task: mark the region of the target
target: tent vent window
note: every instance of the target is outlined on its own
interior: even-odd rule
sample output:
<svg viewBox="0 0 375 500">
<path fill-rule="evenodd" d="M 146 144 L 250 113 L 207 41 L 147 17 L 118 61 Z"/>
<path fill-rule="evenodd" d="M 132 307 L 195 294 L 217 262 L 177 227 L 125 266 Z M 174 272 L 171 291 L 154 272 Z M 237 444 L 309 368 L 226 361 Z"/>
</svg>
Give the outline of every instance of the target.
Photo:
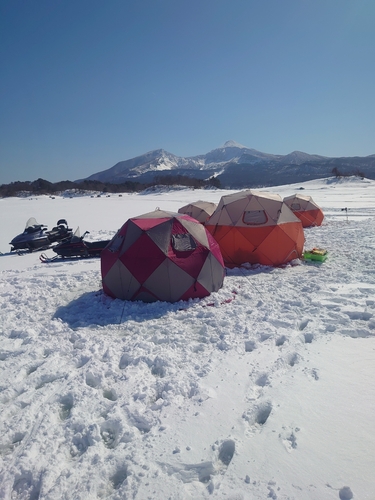
<svg viewBox="0 0 375 500">
<path fill-rule="evenodd" d="M 250 211 L 245 211 L 243 215 L 243 222 L 248 225 L 259 225 L 263 224 L 267 222 L 267 216 L 265 211 L 263 210 L 252 210 Z"/>
<path fill-rule="evenodd" d="M 291 209 L 294 210 L 301 210 L 301 205 L 298 203 L 292 203 L 291 205 Z"/>
<path fill-rule="evenodd" d="M 172 247 L 173 247 L 175 251 L 181 252 L 185 252 L 192 251 L 196 249 L 196 243 L 192 236 L 191 235 L 186 233 L 187 234 L 178 234 L 172 235 Z"/>
</svg>

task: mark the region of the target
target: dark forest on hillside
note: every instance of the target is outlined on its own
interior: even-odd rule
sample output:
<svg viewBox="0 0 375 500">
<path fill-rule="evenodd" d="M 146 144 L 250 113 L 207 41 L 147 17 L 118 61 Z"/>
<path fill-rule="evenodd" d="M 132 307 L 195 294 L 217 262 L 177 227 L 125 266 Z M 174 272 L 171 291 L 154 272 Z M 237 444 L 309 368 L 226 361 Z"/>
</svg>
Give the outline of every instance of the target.
<svg viewBox="0 0 375 500">
<path fill-rule="evenodd" d="M 80 183 L 76 183 L 71 181 L 63 181 L 52 183 L 43 179 L 38 179 L 34 181 L 18 181 L 7 184 L 0 185 L 0 197 L 11 197 L 26 193 L 30 193 L 30 195 L 52 195 L 61 193 L 68 190 L 72 190 L 84 192 L 119 193 L 139 192 L 157 185 L 171 186 L 175 185 L 184 186 L 196 189 L 202 189 L 208 187 L 213 187 L 220 188 L 220 180 L 213 178 L 207 180 L 195 179 L 179 175 L 157 176 L 152 183 L 142 183 L 134 181 L 128 181 L 118 184 L 105 183 L 98 181 L 94 181 L 86 180 Z"/>
</svg>

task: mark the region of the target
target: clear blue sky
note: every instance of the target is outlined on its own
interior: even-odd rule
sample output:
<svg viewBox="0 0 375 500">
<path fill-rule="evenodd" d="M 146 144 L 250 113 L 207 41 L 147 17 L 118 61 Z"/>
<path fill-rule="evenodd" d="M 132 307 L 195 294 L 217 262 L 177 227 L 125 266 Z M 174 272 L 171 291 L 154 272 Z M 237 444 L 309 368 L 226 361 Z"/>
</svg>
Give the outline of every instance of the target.
<svg viewBox="0 0 375 500">
<path fill-rule="evenodd" d="M 375 0 L 0 0 L 0 184 L 20 180 L 34 180 L 40 177 L 52 181 L 81 178 L 111 167 L 118 162 L 160 148 L 180 156 L 192 156 L 205 153 L 231 140 L 267 153 L 284 154 L 296 150 L 329 156 L 366 156 L 375 153 Z"/>
</svg>

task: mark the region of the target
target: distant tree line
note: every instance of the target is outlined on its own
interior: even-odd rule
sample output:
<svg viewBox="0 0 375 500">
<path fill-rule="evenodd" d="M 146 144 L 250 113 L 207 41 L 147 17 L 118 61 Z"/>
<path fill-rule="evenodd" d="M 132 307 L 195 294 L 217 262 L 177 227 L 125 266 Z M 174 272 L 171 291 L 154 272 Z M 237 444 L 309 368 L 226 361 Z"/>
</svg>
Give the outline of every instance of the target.
<svg viewBox="0 0 375 500">
<path fill-rule="evenodd" d="M 30 195 L 55 195 L 68 190 L 72 190 L 86 192 L 116 193 L 139 192 L 145 189 L 158 185 L 168 185 L 166 186 L 180 185 L 190 187 L 196 189 L 201 189 L 207 187 L 213 187 L 220 188 L 220 183 L 219 179 L 213 177 L 207 180 L 196 179 L 185 176 L 178 175 L 174 176 L 161 176 L 155 177 L 154 181 L 149 183 L 142 183 L 135 181 L 127 181 L 119 184 L 107 183 L 91 180 L 85 180 L 79 183 L 71 181 L 63 181 L 52 183 L 46 180 L 40 178 L 34 181 L 18 181 L 7 184 L 0 185 L 0 198 L 17 196 L 21 193 L 30 193 Z"/>
<path fill-rule="evenodd" d="M 201 189 L 207 187 L 211 187 L 220 188 L 221 186 L 220 179 L 213 177 L 207 180 L 192 178 L 186 176 L 180 175 L 167 175 L 165 176 L 156 176 L 154 180 L 154 185 L 165 185 L 167 186 L 180 185 L 197 189 Z"/>
<path fill-rule="evenodd" d="M 343 172 L 338 169 L 338 167 L 334 167 L 331 172 L 336 178 L 353 176 L 357 176 L 363 178 L 365 177 L 365 174 L 357 168 L 355 171 L 349 172 Z"/>
</svg>

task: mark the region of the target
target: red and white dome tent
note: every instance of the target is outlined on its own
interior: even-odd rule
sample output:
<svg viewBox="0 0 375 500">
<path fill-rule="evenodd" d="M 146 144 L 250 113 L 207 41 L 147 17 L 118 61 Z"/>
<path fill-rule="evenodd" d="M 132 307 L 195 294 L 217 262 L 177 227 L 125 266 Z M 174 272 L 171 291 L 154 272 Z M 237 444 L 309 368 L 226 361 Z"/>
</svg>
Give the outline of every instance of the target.
<svg viewBox="0 0 375 500">
<path fill-rule="evenodd" d="M 103 290 L 107 295 L 125 300 L 141 300 L 145 302 L 162 301 L 174 302 L 191 298 L 202 298 L 221 288 L 225 274 L 225 268 L 219 246 L 203 225 L 187 215 L 155 210 L 156 211 L 129 219 L 120 229 L 101 254 L 101 267 Z"/>
</svg>

